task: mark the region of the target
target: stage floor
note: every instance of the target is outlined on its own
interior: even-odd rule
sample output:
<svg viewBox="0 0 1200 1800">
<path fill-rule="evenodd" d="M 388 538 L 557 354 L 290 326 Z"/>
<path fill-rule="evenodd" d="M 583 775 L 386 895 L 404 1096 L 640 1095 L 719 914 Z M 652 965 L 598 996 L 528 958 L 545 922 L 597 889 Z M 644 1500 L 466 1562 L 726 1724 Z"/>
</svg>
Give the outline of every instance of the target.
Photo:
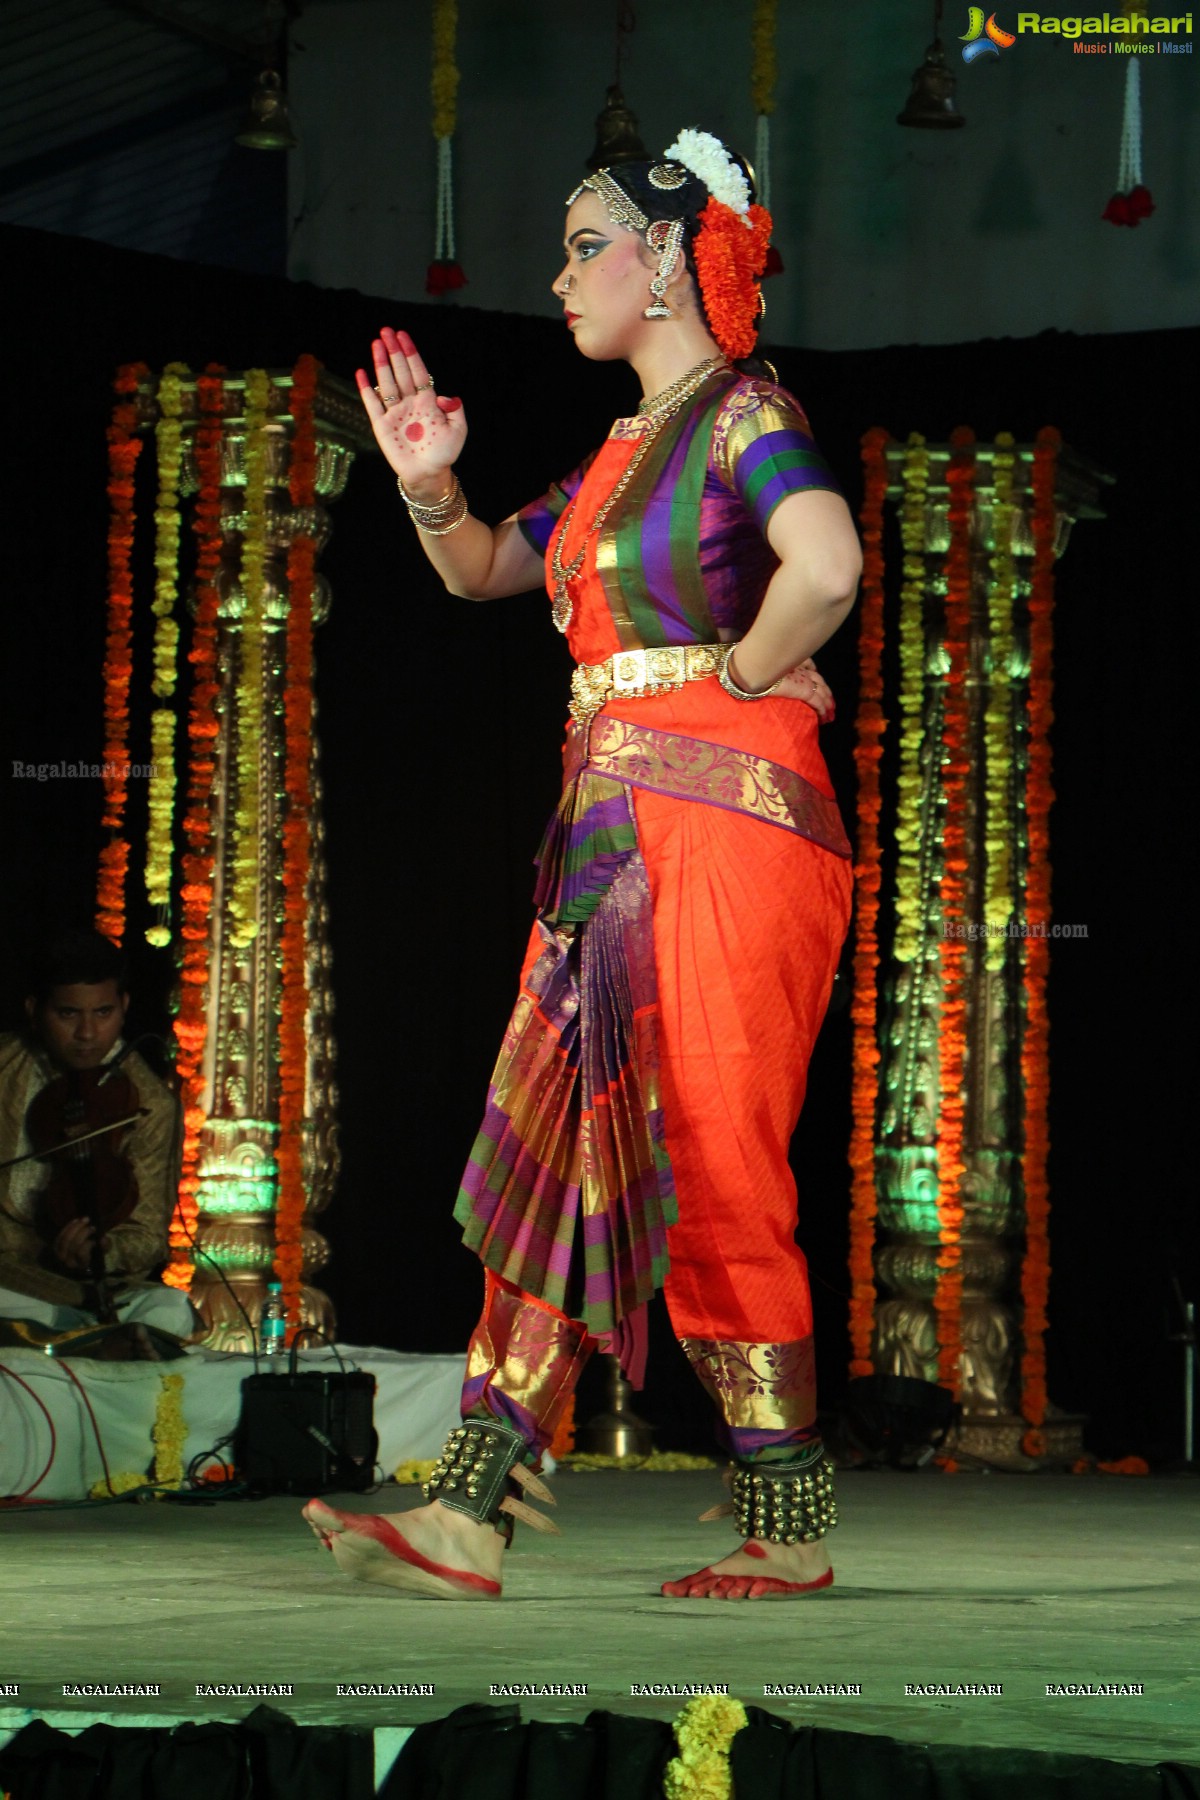
<svg viewBox="0 0 1200 1800">
<path fill-rule="evenodd" d="M 229 1502 L 204 1508 L 152 1503 L 79 1511 L 0 1513 L 4 1627 L 0 1667 L 9 1724 L 20 1709 L 118 1720 L 239 1718 L 264 1702 L 300 1721 L 407 1726 L 471 1702 L 504 1704 L 492 1684 L 587 1684 L 587 1695 L 520 1697 L 526 1718 L 581 1718 L 594 1708 L 674 1717 L 685 1696 L 631 1694 L 631 1684 L 725 1683 L 735 1696 L 792 1720 L 913 1741 L 1066 1751 L 1136 1762 L 1200 1759 L 1200 1487 L 1194 1477 L 1162 1478 L 845 1473 L 838 1480 L 842 1524 L 832 1541 L 837 1585 L 804 1601 L 772 1603 L 670 1602 L 658 1597 L 657 1583 L 717 1559 L 734 1541 L 727 1524 L 699 1525 L 696 1515 L 720 1496 L 717 1473 L 558 1473 L 560 1540 L 519 1531 L 500 1605 L 419 1601 L 347 1582 L 298 1517 L 298 1501 Z M 337 1683 L 432 1684 L 433 1695 L 403 1699 L 338 1697 Z M 70 1684 L 162 1684 L 159 1697 L 63 1696 Z M 289 1696 L 197 1697 L 202 1683 L 293 1685 Z M 801 1699 L 764 1693 L 764 1684 L 856 1685 L 861 1693 Z M 905 1685 L 1002 1684 L 1002 1695 L 906 1695 Z M 1047 1684 L 1140 1684 L 1139 1695 L 1046 1694 Z M 413 1503 L 416 1490 L 392 1488 L 348 1508 L 399 1510 Z"/>
</svg>

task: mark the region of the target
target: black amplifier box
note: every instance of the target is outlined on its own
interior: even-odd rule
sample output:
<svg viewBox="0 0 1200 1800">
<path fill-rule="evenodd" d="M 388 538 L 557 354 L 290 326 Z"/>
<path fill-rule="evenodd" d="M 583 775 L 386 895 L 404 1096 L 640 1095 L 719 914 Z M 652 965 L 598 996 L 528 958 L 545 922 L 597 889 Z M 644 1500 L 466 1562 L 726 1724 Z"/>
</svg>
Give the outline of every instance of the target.
<svg viewBox="0 0 1200 1800">
<path fill-rule="evenodd" d="M 374 1484 L 378 1439 L 373 1423 L 375 1377 L 367 1372 L 262 1373 L 243 1379 L 240 1418 L 233 1445 L 237 1475 L 253 1491 L 312 1495 L 336 1491 L 362 1492 Z"/>
</svg>

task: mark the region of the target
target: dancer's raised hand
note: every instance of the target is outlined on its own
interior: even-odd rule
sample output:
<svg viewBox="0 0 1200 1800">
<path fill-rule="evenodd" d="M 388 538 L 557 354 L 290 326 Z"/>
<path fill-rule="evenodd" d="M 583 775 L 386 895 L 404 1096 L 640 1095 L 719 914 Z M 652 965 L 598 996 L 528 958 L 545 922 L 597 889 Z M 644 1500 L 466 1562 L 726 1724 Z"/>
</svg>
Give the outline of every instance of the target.
<svg viewBox="0 0 1200 1800">
<path fill-rule="evenodd" d="M 385 327 L 372 345 L 375 382 L 361 368 L 355 372 L 359 392 L 381 450 L 409 493 L 421 499 L 441 498 L 448 485 L 447 473 L 461 453 L 468 431 L 460 398 L 440 396 L 409 334 Z"/>
</svg>

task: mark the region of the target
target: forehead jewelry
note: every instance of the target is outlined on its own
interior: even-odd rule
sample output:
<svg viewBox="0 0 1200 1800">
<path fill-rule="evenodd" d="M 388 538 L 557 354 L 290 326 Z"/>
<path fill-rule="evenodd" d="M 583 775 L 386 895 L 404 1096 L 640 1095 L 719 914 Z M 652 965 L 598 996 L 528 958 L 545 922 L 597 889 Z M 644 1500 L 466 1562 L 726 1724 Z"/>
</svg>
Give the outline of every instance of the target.
<svg viewBox="0 0 1200 1800">
<path fill-rule="evenodd" d="M 602 201 L 611 219 L 616 223 L 644 233 L 650 224 L 648 218 L 612 177 L 607 169 L 601 169 L 585 178 L 568 198 L 568 208 L 586 189 L 595 192 Z"/>
</svg>

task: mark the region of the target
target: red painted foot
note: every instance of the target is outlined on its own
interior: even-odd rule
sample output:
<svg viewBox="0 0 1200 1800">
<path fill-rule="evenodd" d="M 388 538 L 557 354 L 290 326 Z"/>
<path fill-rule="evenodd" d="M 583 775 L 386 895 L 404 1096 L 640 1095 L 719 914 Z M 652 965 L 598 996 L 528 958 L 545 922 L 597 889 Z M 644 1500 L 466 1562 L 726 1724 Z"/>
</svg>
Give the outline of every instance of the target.
<svg viewBox="0 0 1200 1800">
<path fill-rule="evenodd" d="M 502 1584 L 469 1571 L 458 1570 L 425 1557 L 386 1519 L 379 1515 L 350 1513 L 326 1506 L 322 1500 L 313 1499 L 303 1508 L 303 1517 L 343 1571 L 357 1579 L 384 1583 L 399 1590 L 428 1597 L 463 1599 L 499 1599 Z"/>
<path fill-rule="evenodd" d="M 831 1569 L 813 1581 L 805 1583 L 794 1583 L 764 1576 L 745 1576 L 716 1573 L 710 1566 L 676 1581 L 664 1583 L 661 1590 L 662 1596 L 670 1598 L 744 1600 L 793 1598 L 831 1586 L 835 1577 Z"/>
</svg>

